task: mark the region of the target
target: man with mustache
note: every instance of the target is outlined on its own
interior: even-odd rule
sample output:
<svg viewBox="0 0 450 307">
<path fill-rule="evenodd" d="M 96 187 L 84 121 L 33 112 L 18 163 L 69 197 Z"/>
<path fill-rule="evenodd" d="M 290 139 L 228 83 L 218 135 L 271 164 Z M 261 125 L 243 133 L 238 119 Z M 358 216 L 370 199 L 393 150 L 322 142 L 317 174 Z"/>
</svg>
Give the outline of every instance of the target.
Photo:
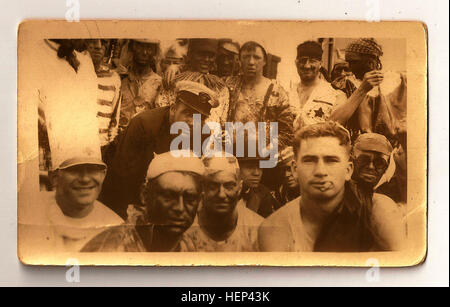
<svg viewBox="0 0 450 307">
<path fill-rule="evenodd" d="M 194 221 L 201 198 L 203 177 L 206 171 L 200 159 L 192 151 L 173 150 L 156 156 L 149 165 L 145 181 L 141 188 L 140 199 L 145 208 L 145 219 L 138 225 L 129 224 L 111 228 L 100 234 L 84 246 L 81 252 L 166 252 L 181 251 L 180 240 L 184 232 L 191 226 Z"/>
<path fill-rule="evenodd" d="M 97 76 L 98 82 L 98 94 L 97 98 L 98 110 L 97 115 L 99 122 L 100 143 L 102 148 L 102 158 L 107 164 L 111 158 L 109 152 L 109 144 L 116 138 L 118 131 L 118 125 L 120 113 L 120 93 L 121 81 L 118 74 L 103 63 L 104 56 L 109 43 L 107 40 L 97 39 L 88 39 L 86 42 L 87 49 L 92 59 Z"/>
<path fill-rule="evenodd" d="M 307 41 L 298 45 L 296 62 L 297 71 L 301 81 L 290 91 L 290 103 L 297 117 L 294 124 L 295 128 L 299 128 L 309 124 L 315 123 L 328 120 L 333 111 L 336 106 L 346 101 L 346 96 L 340 91 L 336 90 L 325 80 L 321 77 L 322 57 L 323 51 L 321 46 L 318 42 L 312 41 Z"/>
<path fill-rule="evenodd" d="M 210 114 L 211 109 L 217 106 L 216 93 L 202 84 L 189 81 L 179 81 L 175 90 L 176 94 L 176 102 L 170 106 L 146 110 L 132 118 L 119 143 L 106 177 L 100 199 L 126 220 L 128 204 L 140 204 L 140 188 L 145 178 L 146 171 L 155 154 L 161 154 L 170 150 L 171 142 L 178 135 L 170 133 L 171 125 L 176 122 L 186 122 L 192 131 L 194 114 L 201 114 L 202 126 L 204 121 Z"/>
<path fill-rule="evenodd" d="M 239 197 L 242 186 L 242 182 L 239 167 L 237 160 L 234 156 L 226 157 L 224 153 L 221 157 L 212 156 L 203 158 L 203 162 L 206 168 L 205 187 L 203 203 L 201 208 L 198 213 L 197 222 L 183 235 L 182 246 L 182 251 L 223 252 L 245 252 L 257 251 L 257 233 L 258 227 L 263 219 L 252 211 L 246 208 L 244 204 L 239 204 Z"/>
<path fill-rule="evenodd" d="M 307 126 L 301 129 L 296 136 L 294 149 L 301 196 L 282 207 L 263 222 L 259 230 L 259 240 L 260 246 L 264 251 L 329 252 L 357 252 L 402 250 L 405 245 L 405 236 L 401 212 L 390 198 L 384 195 L 374 193 L 372 199 L 373 206 L 369 207 L 357 197 L 349 183 L 353 170 L 353 165 L 350 159 L 351 142 L 349 132 L 341 126 L 333 122 L 324 122 Z"/>
</svg>

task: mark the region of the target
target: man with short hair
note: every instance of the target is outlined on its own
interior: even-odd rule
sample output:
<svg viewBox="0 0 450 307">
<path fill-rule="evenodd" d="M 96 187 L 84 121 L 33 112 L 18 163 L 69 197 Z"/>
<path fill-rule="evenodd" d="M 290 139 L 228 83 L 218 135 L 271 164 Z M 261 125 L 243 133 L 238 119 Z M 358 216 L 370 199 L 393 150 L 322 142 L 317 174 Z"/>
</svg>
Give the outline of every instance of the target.
<svg viewBox="0 0 450 307">
<path fill-rule="evenodd" d="M 145 182 L 142 186 L 140 195 L 142 203 L 145 207 L 145 220 L 139 225 L 124 225 L 109 229 L 100 234 L 85 245 L 81 252 L 172 252 L 180 250 L 180 240 L 183 234 L 192 224 L 195 218 L 201 198 L 204 167 L 200 159 L 191 151 L 176 150 L 156 156 L 149 165 Z"/>
<path fill-rule="evenodd" d="M 237 160 L 234 156 L 226 157 L 223 152 L 223 156 L 219 157 L 212 156 L 203 158 L 203 162 L 206 168 L 205 187 L 203 203 L 201 208 L 198 213 L 198 223 L 196 223 L 183 235 L 182 246 L 183 251 L 218 252 L 248 252 L 257 251 L 257 233 L 258 227 L 263 219 L 255 213 L 244 206 L 238 204 L 240 192 L 242 188 L 242 181 L 240 175 L 239 167 Z"/>
<path fill-rule="evenodd" d="M 176 135 L 170 133 L 171 125 L 176 122 L 185 122 L 190 127 L 191 133 L 193 128 L 193 114 L 201 114 L 202 126 L 204 120 L 209 116 L 212 108 L 217 107 L 216 93 L 202 84 L 189 81 L 180 81 L 175 89 L 176 95 L 176 102 L 170 106 L 147 110 L 137 115 L 131 120 L 118 145 L 117 150 L 106 177 L 101 196 L 102 201 L 125 219 L 128 204 L 140 204 L 139 190 L 145 178 L 145 173 L 155 154 L 159 154 L 169 151 L 172 142 Z"/>
<path fill-rule="evenodd" d="M 290 93 L 289 101 L 292 107 L 295 112 L 296 118 L 294 126 L 297 129 L 309 124 L 320 122 L 328 120 L 333 111 L 336 106 L 346 101 L 346 96 L 340 91 L 334 89 L 327 81 L 320 77 L 322 64 L 322 56 L 323 52 L 322 47 L 318 42 L 312 41 L 307 41 L 297 45 L 297 52 L 296 65 L 298 74 L 300 78 L 300 82 L 294 86 Z"/>
<path fill-rule="evenodd" d="M 97 116 L 99 123 L 100 144 L 102 148 L 102 157 L 105 162 L 111 158 L 108 153 L 109 151 L 109 144 L 114 140 L 118 133 L 118 125 L 120 113 L 120 93 L 121 81 L 119 76 L 116 72 L 112 70 L 106 65 L 104 65 L 103 60 L 108 44 L 107 40 L 97 39 L 88 39 L 86 42 L 87 49 L 92 59 L 97 77 L 98 82 L 97 99 L 98 109 Z"/>
<path fill-rule="evenodd" d="M 316 251 L 327 252 L 356 252 L 401 250 L 405 243 L 404 229 L 400 211 L 389 197 L 375 193 L 372 198 L 373 206 L 369 207 L 359 201 L 347 183 L 351 178 L 353 170 L 353 165 L 350 159 L 351 146 L 349 133 L 345 128 L 333 122 L 324 122 L 303 127 L 296 136 L 294 149 L 301 196 L 282 207 L 262 223 L 259 232 L 259 239 L 260 247 L 265 251 L 285 251 L 308 252 Z"/>
<path fill-rule="evenodd" d="M 127 126 L 132 117 L 146 109 L 150 109 L 155 108 L 155 101 L 160 89 L 162 78 L 156 72 L 156 59 L 160 52 L 160 41 L 152 39 L 134 39 L 129 42 L 128 48 L 132 55 L 132 63 L 127 75 L 122 81 L 121 90 L 123 94 L 120 121 L 120 126 L 124 127 Z"/>
<path fill-rule="evenodd" d="M 293 123 L 293 115 L 290 109 L 288 96 L 284 89 L 275 81 L 267 78 L 263 75 L 264 68 L 267 63 L 267 53 L 263 46 L 256 42 L 250 41 L 243 44 L 240 50 L 239 55 L 242 71 L 242 75 L 228 78 L 226 82 L 230 92 L 230 105 L 228 111 L 227 121 L 232 122 L 253 123 L 263 122 L 267 123 L 274 122 L 278 122 L 278 146 L 280 150 L 291 144 L 293 133 L 292 129 Z M 269 139 L 270 135 L 265 135 Z"/>
</svg>

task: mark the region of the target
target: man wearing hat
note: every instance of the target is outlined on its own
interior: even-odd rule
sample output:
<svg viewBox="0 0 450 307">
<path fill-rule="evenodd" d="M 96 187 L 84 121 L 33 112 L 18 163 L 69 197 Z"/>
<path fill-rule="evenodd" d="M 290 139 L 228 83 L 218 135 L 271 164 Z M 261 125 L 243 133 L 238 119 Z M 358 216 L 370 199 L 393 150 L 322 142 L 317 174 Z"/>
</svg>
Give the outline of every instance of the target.
<svg viewBox="0 0 450 307">
<path fill-rule="evenodd" d="M 185 47 L 180 45 L 179 41 L 176 41 L 169 45 L 164 53 L 164 57 L 161 60 L 161 64 L 160 64 L 162 76 L 162 83 L 163 89 L 167 90 L 172 81 L 176 75 L 180 73 L 184 70 L 186 54 L 187 51 Z"/>
<path fill-rule="evenodd" d="M 390 143 L 385 136 L 374 133 L 366 133 L 361 135 L 357 138 L 353 147 L 353 154 L 355 170 L 352 177 L 359 189 L 364 193 L 371 195 L 375 192 L 385 194 L 397 202 L 402 201 L 406 201 L 402 197 L 406 192 L 406 185 L 400 184 L 401 168 L 397 168 L 395 158 L 398 153 L 397 149 L 394 151 Z"/>
<path fill-rule="evenodd" d="M 145 220 L 139 225 L 133 225 L 129 224 L 109 229 L 100 234 L 84 246 L 81 252 L 159 252 L 180 251 L 180 238 L 194 221 L 201 198 L 203 177 L 206 171 L 200 159 L 191 151 L 176 150 L 158 155 L 153 159 L 148 168 L 145 181 L 141 187 L 140 195 L 141 201 L 145 208 Z"/>
<path fill-rule="evenodd" d="M 295 173 L 294 168 L 294 154 L 292 146 L 289 146 L 280 153 L 279 160 L 278 164 L 281 169 L 282 179 L 282 183 L 280 187 L 276 193 L 276 198 L 281 206 L 292 200 L 296 198 L 300 195 L 297 177 L 296 171 Z"/>
<path fill-rule="evenodd" d="M 201 209 L 199 209 L 197 221 L 184 233 L 182 241 L 182 250 L 192 252 L 196 251 L 203 252 L 248 252 L 257 251 L 257 234 L 258 228 L 263 219 L 259 215 L 247 208 L 243 204 L 239 205 L 239 197 L 242 186 L 242 182 L 238 162 L 234 156 L 225 156 L 225 153 L 221 153 L 221 156 L 207 156 L 202 159 L 206 169 L 204 196 Z"/>
<path fill-rule="evenodd" d="M 301 196 L 285 205 L 274 213 L 262 223 L 259 232 L 259 240 L 260 248 L 265 251 L 326 252 L 357 252 L 402 250 L 405 246 L 406 240 L 403 221 L 401 212 L 395 203 L 387 196 L 375 193 L 370 198 L 372 205 L 363 198 L 351 184 L 351 178 L 353 170 L 353 164 L 350 158 L 351 149 L 350 134 L 345 128 L 334 122 L 327 121 L 303 127 L 296 135 L 294 149 L 299 184 L 301 192 Z"/>
<path fill-rule="evenodd" d="M 94 113 L 85 112 L 77 106 L 67 105 L 66 112 L 60 112 L 57 118 L 50 117 L 48 129 L 49 143 L 52 155 L 52 172 L 51 179 L 55 188 L 55 192 L 42 192 L 43 199 L 35 205 L 43 207 L 39 209 L 35 208 L 32 212 L 41 220 L 29 229 L 33 230 L 30 234 L 21 236 L 26 240 L 30 240 L 31 245 L 41 249 L 46 253 L 51 252 L 77 252 L 92 238 L 107 227 L 119 225 L 123 223 L 122 219 L 114 212 L 97 200 L 106 172 L 106 166 L 102 161 L 98 131 L 98 122 Z"/>
<path fill-rule="evenodd" d="M 245 135 L 244 140 L 244 150 L 242 155 L 238 154 L 237 141 L 234 145 L 234 149 L 239 163 L 241 177 L 243 181 L 243 185 L 240 196 L 243 205 L 263 217 L 266 218 L 281 206 L 277 200 L 272 195 L 269 189 L 263 184 L 261 182 L 263 174 L 263 170 L 260 166 L 261 160 L 266 160 L 270 157 L 261 157 L 259 151 L 256 147 L 258 143 L 258 139 L 249 132 L 249 136 Z M 254 155 L 250 149 L 251 146 L 255 146 L 256 150 Z"/>
<path fill-rule="evenodd" d="M 239 62 L 238 58 L 240 45 L 236 42 L 234 42 L 230 39 L 219 39 L 219 46 L 218 53 L 216 61 L 217 71 L 217 75 L 222 78 L 225 78 L 234 75 L 236 75 L 239 69 Z"/>
<path fill-rule="evenodd" d="M 202 114 L 202 127 L 204 119 L 208 117 L 212 108 L 217 107 L 218 103 L 214 92 L 202 84 L 189 81 L 180 81 L 175 88 L 176 98 L 175 103 L 169 106 L 146 110 L 132 118 L 119 143 L 113 160 L 107 174 L 100 199 L 122 217 L 126 219 L 127 204 L 140 204 L 139 190 L 145 178 L 146 171 L 155 154 L 160 154 L 170 150 L 172 141 L 177 135 L 170 133 L 171 125 L 176 122 L 186 122 L 192 131 L 194 114 Z"/>
<path fill-rule="evenodd" d="M 361 38 L 352 42 L 346 47 L 345 54 L 345 58 L 353 75 L 350 76 L 346 75 L 336 79 L 332 86 L 345 92 L 348 99 L 347 103 L 341 105 L 334 110 L 331 119 L 339 122 L 345 125 L 350 129 L 354 140 L 359 133 L 369 132 L 373 132 L 382 134 L 392 141 L 395 135 L 406 133 L 406 78 L 403 73 L 389 72 L 382 73 L 382 64 L 380 58 L 383 54 L 382 47 L 372 38 Z"/>
<path fill-rule="evenodd" d="M 155 101 L 161 85 L 162 78 L 156 72 L 156 65 L 160 52 L 160 44 L 159 40 L 145 39 L 134 39 L 129 42 L 128 48 L 133 56 L 132 63 L 128 70 L 128 76 L 122 80 L 121 93 L 123 94 L 120 121 L 122 127 L 126 126 L 134 115 L 146 109 L 151 109 L 155 107 Z"/>
<path fill-rule="evenodd" d="M 297 71 L 301 81 L 295 85 L 290 92 L 290 103 L 295 113 L 296 119 L 294 125 L 295 129 L 314 123 L 328 120 L 332 112 L 336 106 L 346 101 L 345 95 L 340 91 L 336 90 L 325 80 L 321 77 L 322 57 L 323 51 L 321 46 L 318 42 L 312 41 L 307 41 L 298 45 L 296 62 Z"/>
<path fill-rule="evenodd" d="M 156 100 L 156 105 L 161 106 L 168 106 L 173 104 L 176 98 L 175 91 L 176 84 L 180 81 L 193 81 L 204 85 L 217 93 L 219 103 L 218 107 L 212 110 L 208 120 L 223 124 L 226 120 L 226 111 L 228 107 L 228 91 L 223 81 L 217 76 L 211 73 L 215 68 L 215 63 L 218 50 L 218 40 L 206 38 L 193 38 L 188 40 L 188 45 L 185 71 L 175 76 L 172 81 L 167 90 L 161 91 Z"/>
</svg>

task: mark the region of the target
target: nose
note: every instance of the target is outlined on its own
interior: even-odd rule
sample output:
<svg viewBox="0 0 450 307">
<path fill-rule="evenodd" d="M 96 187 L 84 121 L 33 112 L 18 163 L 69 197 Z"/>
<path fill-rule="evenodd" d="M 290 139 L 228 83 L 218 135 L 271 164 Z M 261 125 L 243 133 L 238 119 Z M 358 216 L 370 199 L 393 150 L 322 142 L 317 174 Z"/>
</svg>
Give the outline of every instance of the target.
<svg viewBox="0 0 450 307">
<path fill-rule="evenodd" d="M 323 160 L 321 159 L 319 159 L 318 163 L 316 165 L 315 172 L 315 176 L 318 177 L 323 177 L 327 176 L 326 166 L 325 165 Z"/>
<path fill-rule="evenodd" d="M 172 208 L 174 211 L 178 212 L 182 212 L 184 207 L 184 199 L 182 194 L 180 194 L 177 200 Z"/>
<path fill-rule="evenodd" d="M 220 185 L 218 196 L 219 198 L 224 199 L 227 197 L 223 185 Z"/>
<path fill-rule="evenodd" d="M 97 49 L 101 49 L 102 45 L 101 46 L 101 41 L 100 40 L 96 40 L 94 43 L 94 48 Z"/>
<path fill-rule="evenodd" d="M 90 182 L 91 178 L 90 175 L 90 171 L 89 173 L 88 169 L 83 167 L 78 172 L 78 180 L 82 183 L 86 183 Z"/>
</svg>

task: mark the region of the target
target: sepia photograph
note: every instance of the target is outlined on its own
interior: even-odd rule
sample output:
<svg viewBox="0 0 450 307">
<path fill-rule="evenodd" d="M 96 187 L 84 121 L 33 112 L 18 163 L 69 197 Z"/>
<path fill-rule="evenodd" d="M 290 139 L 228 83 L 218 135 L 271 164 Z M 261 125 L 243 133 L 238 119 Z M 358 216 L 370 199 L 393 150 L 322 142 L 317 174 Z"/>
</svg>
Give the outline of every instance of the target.
<svg viewBox="0 0 450 307">
<path fill-rule="evenodd" d="M 60 20 L 29 20 L 19 24 L 17 41 L 18 85 L 17 125 L 18 259 L 28 265 L 65 265 L 68 259 L 77 259 L 81 265 L 245 266 L 370 266 L 368 259 L 376 258 L 381 267 L 417 266 L 427 258 L 427 30 L 421 22 L 316 21 L 130 21 L 84 20 L 75 24 Z"/>
</svg>

